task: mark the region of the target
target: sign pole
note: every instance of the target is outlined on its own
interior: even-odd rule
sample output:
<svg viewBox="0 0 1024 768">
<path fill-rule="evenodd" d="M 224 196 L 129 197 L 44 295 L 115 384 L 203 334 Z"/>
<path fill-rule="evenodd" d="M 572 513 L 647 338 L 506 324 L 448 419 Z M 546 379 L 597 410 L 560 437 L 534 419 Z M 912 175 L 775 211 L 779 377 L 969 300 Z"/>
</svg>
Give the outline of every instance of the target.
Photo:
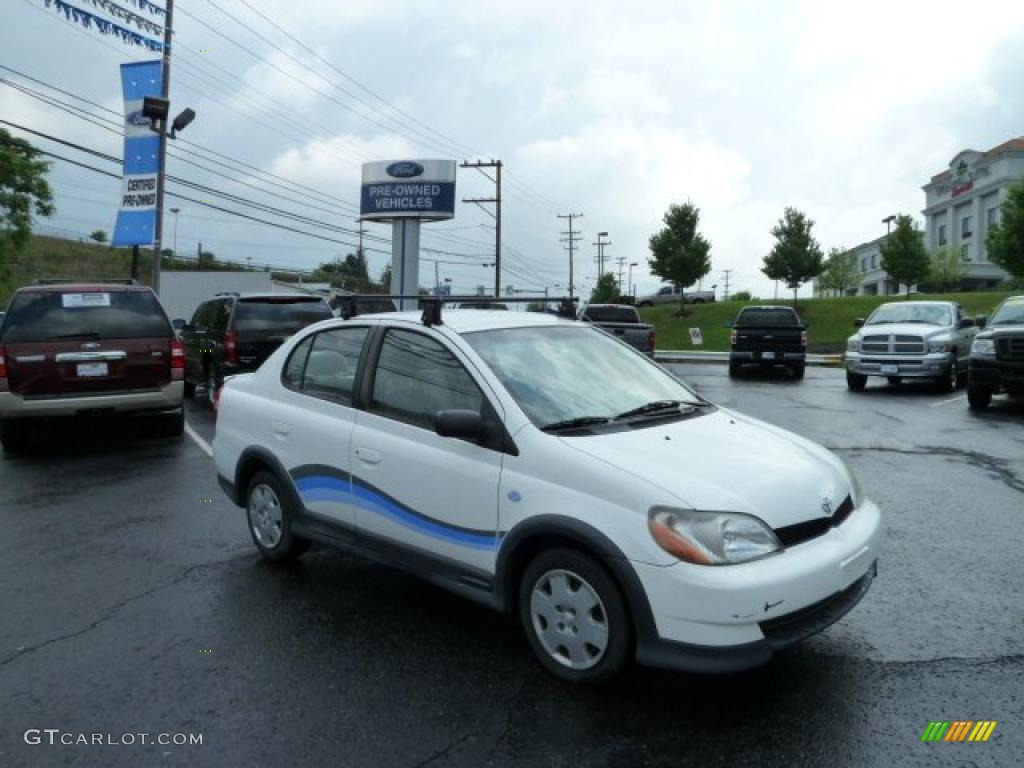
<svg viewBox="0 0 1024 768">
<path fill-rule="evenodd" d="M 419 259 L 420 221 L 413 219 L 404 218 L 392 220 L 392 293 L 405 296 L 416 296 L 419 291 Z M 397 309 L 402 310 L 414 310 L 418 308 L 418 299 L 399 299 Z"/>
<path fill-rule="evenodd" d="M 152 290 L 159 295 L 160 287 L 161 262 L 163 239 L 163 206 L 165 190 L 165 174 L 167 137 L 166 133 L 167 121 L 166 116 L 160 123 L 158 161 L 158 171 L 156 185 L 156 208 L 153 267 L 152 272 Z M 166 101 L 169 97 L 169 84 L 170 80 L 173 15 L 174 0 L 166 0 L 165 5 L 164 38 L 162 61 L 162 96 Z"/>
</svg>

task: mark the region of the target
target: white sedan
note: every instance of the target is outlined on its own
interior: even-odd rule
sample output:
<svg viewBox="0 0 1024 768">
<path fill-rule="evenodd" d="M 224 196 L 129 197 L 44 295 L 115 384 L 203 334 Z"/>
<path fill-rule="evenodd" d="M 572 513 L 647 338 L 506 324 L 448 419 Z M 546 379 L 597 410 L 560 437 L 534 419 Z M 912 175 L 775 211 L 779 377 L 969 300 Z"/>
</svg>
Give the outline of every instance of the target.
<svg viewBox="0 0 1024 768">
<path fill-rule="evenodd" d="M 357 549 L 501 611 L 517 613 L 541 665 L 575 683 L 607 681 L 633 661 L 668 668 L 725 672 L 767 663 L 776 650 L 822 630 L 843 616 L 866 593 L 875 575 L 882 533 L 880 513 L 839 458 L 807 439 L 707 402 L 651 360 L 590 325 L 544 314 L 452 309 L 442 317 L 403 312 L 328 320 L 296 333 L 257 372 L 231 378 L 222 392 L 214 448 L 221 487 L 245 510 L 254 544 L 268 559 L 294 558 L 312 542 Z"/>
</svg>

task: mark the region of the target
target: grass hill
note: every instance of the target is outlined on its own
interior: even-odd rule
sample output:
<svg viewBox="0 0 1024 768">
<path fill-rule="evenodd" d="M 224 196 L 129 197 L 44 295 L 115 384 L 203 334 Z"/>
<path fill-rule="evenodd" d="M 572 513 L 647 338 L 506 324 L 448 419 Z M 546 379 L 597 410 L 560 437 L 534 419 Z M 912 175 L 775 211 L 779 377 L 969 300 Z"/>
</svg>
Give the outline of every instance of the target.
<svg viewBox="0 0 1024 768">
<path fill-rule="evenodd" d="M 643 320 L 656 326 L 658 349 L 675 350 L 699 349 L 723 351 L 728 350 L 730 329 L 724 325 L 735 318 L 741 308 L 748 305 L 791 304 L 785 301 L 756 300 L 752 301 L 734 301 L 686 306 L 687 317 L 680 318 L 678 304 L 640 309 Z M 837 352 L 845 350 L 846 339 L 855 332 L 854 319 L 868 315 L 878 305 L 891 301 L 900 301 L 903 297 L 885 296 L 863 296 L 819 299 L 803 299 L 798 302 L 798 310 L 808 327 L 810 352 Z M 921 294 L 912 298 L 923 300 L 945 300 L 959 302 L 969 315 L 989 315 L 1003 298 L 1012 294 L 1007 292 L 983 292 L 985 293 Z M 690 342 L 689 328 L 701 328 L 704 341 L 703 347 L 694 347 Z"/>
</svg>

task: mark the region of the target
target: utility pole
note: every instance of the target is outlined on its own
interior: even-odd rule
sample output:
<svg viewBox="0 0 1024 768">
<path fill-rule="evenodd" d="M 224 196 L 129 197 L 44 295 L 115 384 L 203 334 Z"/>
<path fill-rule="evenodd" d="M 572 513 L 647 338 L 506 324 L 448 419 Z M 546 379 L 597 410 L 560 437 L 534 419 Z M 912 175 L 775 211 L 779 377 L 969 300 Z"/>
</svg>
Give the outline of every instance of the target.
<svg viewBox="0 0 1024 768">
<path fill-rule="evenodd" d="M 573 223 L 576 218 L 583 218 L 583 213 L 570 213 L 568 214 L 557 214 L 557 219 L 568 219 L 568 231 L 560 233 L 563 235 L 562 242 L 568 242 L 569 262 L 569 278 L 568 287 L 569 297 L 574 296 L 574 264 L 573 260 L 575 245 L 582 237 L 574 232 Z"/>
<path fill-rule="evenodd" d="M 474 168 L 495 184 L 495 196 L 491 198 L 463 198 L 462 202 L 475 204 L 493 218 L 495 222 L 495 273 L 494 296 L 499 298 L 501 285 L 501 191 L 501 181 L 502 161 L 492 159 L 488 162 L 477 161 L 473 163 L 465 161 L 459 165 L 463 168 Z M 495 168 L 495 177 L 490 177 L 483 169 L 486 168 Z M 494 213 L 485 208 L 483 204 L 495 204 L 495 209 Z"/>
<path fill-rule="evenodd" d="M 163 241 L 163 208 L 165 189 L 167 134 L 167 120 L 166 116 L 160 121 L 159 132 L 158 169 L 156 187 L 155 247 L 152 274 L 152 290 L 159 295 L 160 285 L 161 261 Z M 165 0 L 164 37 L 162 57 L 162 98 L 168 101 L 171 69 L 171 55 L 174 0 Z"/>
<path fill-rule="evenodd" d="M 622 293 L 622 282 L 623 270 L 626 262 L 626 258 L 621 256 L 616 259 L 616 263 L 618 264 L 618 287 L 620 295 L 624 294 Z"/>
<path fill-rule="evenodd" d="M 599 232 L 597 236 L 597 241 L 592 244 L 597 246 L 598 254 L 596 259 L 598 266 L 598 279 L 605 273 L 605 268 L 604 247 L 613 244 L 609 241 L 602 241 L 602 238 L 608 237 L 608 232 Z"/>
<path fill-rule="evenodd" d="M 727 269 L 723 270 L 724 290 L 724 294 L 723 301 L 728 301 L 729 295 L 729 287 L 731 275 L 733 270 Z"/>
<path fill-rule="evenodd" d="M 201 271 L 203 266 L 202 257 L 202 245 L 200 240 L 197 246 L 197 269 Z"/>
</svg>

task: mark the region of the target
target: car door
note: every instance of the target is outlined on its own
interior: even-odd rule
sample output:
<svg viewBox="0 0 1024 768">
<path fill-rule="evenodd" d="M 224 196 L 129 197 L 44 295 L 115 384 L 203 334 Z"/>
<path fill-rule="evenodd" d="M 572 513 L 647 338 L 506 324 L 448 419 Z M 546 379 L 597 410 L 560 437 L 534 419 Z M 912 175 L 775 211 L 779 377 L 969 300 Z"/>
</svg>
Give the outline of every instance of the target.
<svg viewBox="0 0 1024 768">
<path fill-rule="evenodd" d="M 282 388 L 273 412 L 267 419 L 268 440 L 272 443 L 274 453 L 290 475 L 307 512 L 321 522 L 333 525 L 335 534 L 343 538 L 354 538 L 356 531 L 355 512 L 351 502 L 350 445 L 355 421 L 354 394 L 360 359 L 369 331 L 368 325 L 329 329 L 309 336 L 293 349 L 282 370 L 281 380 Z"/>
<path fill-rule="evenodd" d="M 437 411 L 452 409 L 476 410 L 493 422 L 501 417 L 456 350 L 430 332 L 387 326 L 371 357 L 364 389 L 367 396 L 364 410 L 359 411 L 352 439 L 352 484 L 359 525 L 367 545 L 395 543 L 415 551 L 492 573 L 497 548 L 498 490 L 503 455 L 498 448 L 440 436 L 433 429 Z"/>
</svg>

